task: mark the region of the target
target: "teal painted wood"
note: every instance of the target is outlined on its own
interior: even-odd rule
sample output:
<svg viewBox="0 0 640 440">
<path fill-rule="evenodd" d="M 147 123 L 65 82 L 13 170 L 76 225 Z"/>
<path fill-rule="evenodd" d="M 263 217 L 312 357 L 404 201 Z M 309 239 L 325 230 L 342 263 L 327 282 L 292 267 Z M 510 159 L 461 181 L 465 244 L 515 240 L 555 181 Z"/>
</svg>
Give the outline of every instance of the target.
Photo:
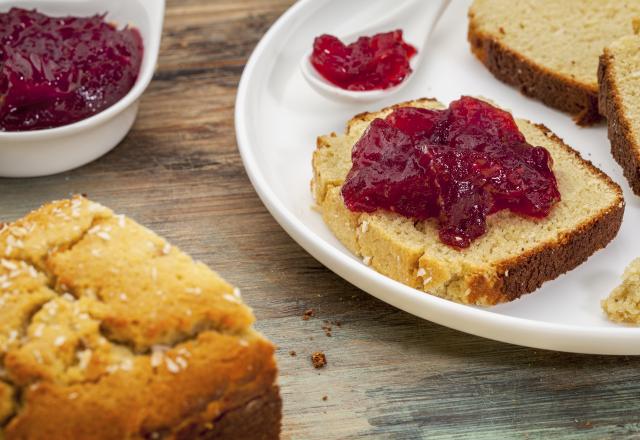
<svg viewBox="0 0 640 440">
<path fill-rule="evenodd" d="M 600 438 L 640 438 L 640 358 L 589 356 L 555 353 L 501 344 L 453 331 L 418 319 L 374 299 L 333 275 L 294 243 L 272 219 L 255 194 L 243 170 L 234 140 L 233 111 L 236 87 L 246 59 L 268 26 L 289 6 L 290 0 L 169 0 L 160 67 L 142 103 L 140 117 L 130 135 L 118 148 L 93 164 L 59 176 L 27 180 L 0 180 L 0 219 L 11 220 L 49 200 L 80 192 L 140 221 L 211 266 L 243 290 L 246 301 L 254 307 L 261 330 L 279 345 L 278 354 L 284 410 L 283 438 L 304 440 L 373 438 L 386 439 L 459 438 L 495 439 Z M 311 366 L 310 354 L 320 349 L 327 354 L 328 366 L 318 371 Z M 325 336 L 324 320 L 341 321 L 341 326 L 332 325 L 332 337 Z M 300 318 L 311 307 L 317 315 L 306 321 Z"/>
</svg>

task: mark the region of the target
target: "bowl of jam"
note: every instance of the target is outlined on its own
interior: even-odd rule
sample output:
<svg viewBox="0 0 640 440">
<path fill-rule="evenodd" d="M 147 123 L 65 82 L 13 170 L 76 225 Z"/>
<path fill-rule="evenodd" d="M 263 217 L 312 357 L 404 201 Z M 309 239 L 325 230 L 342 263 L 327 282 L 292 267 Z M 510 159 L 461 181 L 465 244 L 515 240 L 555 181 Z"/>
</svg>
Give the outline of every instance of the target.
<svg viewBox="0 0 640 440">
<path fill-rule="evenodd" d="M 0 1 L 0 177 L 31 177 L 58 173 L 81 166 L 103 155 L 120 143 L 132 127 L 137 115 L 140 97 L 152 79 L 158 55 L 164 14 L 164 0 L 66 1 Z"/>
</svg>

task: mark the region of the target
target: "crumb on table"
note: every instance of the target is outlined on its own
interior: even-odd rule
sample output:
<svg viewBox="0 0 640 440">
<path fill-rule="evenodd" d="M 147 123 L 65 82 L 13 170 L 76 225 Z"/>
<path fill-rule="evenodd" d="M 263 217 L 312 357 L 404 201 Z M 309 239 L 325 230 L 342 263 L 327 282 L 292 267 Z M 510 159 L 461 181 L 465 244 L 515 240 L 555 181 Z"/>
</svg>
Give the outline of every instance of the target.
<svg viewBox="0 0 640 440">
<path fill-rule="evenodd" d="M 327 337 L 331 337 L 332 335 L 332 327 L 330 323 L 330 321 L 325 321 L 324 325 L 322 327 L 323 331 L 324 329 L 325 334 Z"/>
<path fill-rule="evenodd" d="M 324 353 L 322 352 L 314 352 L 311 356 L 311 358 L 314 368 L 319 369 L 325 367 L 327 363 L 326 357 Z"/>
</svg>

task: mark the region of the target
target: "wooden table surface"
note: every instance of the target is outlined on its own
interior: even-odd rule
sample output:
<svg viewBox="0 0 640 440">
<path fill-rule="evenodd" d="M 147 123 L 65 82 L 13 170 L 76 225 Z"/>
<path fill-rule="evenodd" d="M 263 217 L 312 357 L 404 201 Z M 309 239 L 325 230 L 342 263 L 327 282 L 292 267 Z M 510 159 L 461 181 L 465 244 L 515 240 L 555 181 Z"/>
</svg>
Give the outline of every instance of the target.
<svg viewBox="0 0 640 440">
<path fill-rule="evenodd" d="M 357 438 L 406 439 L 445 437 L 500 438 L 603 438 L 640 437 L 640 358 L 575 355 L 535 350 L 489 341 L 426 322 L 376 300 L 331 273 L 293 242 L 272 218 L 257 197 L 243 169 L 234 138 L 233 111 L 237 84 L 250 51 L 270 25 L 290 4 L 292 0 L 169 0 L 159 69 L 142 102 L 139 118 L 132 132 L 120 146 L 101 159 L 78 170 L 51 177 L 20 180 L 0 180 L 0 220 L 12 220 L 43 203 L 75 193 L 86 193 L 92 198 L 149 226 L 195 257 L 205 261 L 241 289 L 259 319 L 258 328 L 278 344 L 281 389 L 284 402 L 283 439 L 353 439 Z M 311 352 L 324 350 L 329 366 L 315 371 L 309 360 Z M 325 336 L 324 320 L 341 321 L 341 327 L 333 326 L 332 337 Z M 316 317 L 306 321 L 300 318 L 309 307 L 315 309 Z"/>
</svg>

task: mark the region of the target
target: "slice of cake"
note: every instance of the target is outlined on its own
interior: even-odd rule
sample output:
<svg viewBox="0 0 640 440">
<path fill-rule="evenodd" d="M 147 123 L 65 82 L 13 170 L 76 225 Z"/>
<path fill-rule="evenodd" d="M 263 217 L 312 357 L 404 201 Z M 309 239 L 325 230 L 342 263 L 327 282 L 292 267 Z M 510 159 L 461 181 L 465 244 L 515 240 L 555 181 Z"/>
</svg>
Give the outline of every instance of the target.
<svg viewBox="0 0 640 440">
<path fill-rule="evenodd" d="M 1 229 L 0 243 L 0 439 L 62 439 L 275 439 L 279 436 L 281 407 L 273 345 L 251 327 L 255 317 L 240 297 L 240 293 L 203 264 L 192 259 L 144 227 L 123 216 L 114 215 L 109 209 L 80 197 L 54 202 Z"/>
<path fill-rule="evenodd" d="M 611 293 L 608 298 L 602 301 L 602 307 L 609 319 L 615 322 L 622 323 L 633 324 L 637 325 L 640 324 L 640 258 L 633 261 L 624 272 L 622 284 L 615 288 Z"/>
<path fill-rule="evenodd" d="M 614 42 L 604 49 L 604 53 L 600 58 L 599 74 L 600 92 L 599 98 L 600 112 L 607 117 L 608 124 L 608 133 L 614 158 L 622 166 L 624 174 L 634 192 L 640 196 L 640 36 L 629 35 Z"/>
<path fill-rule="evenodd" d="M 469 12 L 469 22 L 468 37 L 472 51 L 489 70 L 500 80 L 517 87 L 525 94 L 540 100 L 550 106 L 572 114 L 579 124 L 589 124 L 599 120 L 597 71 L 599 58 L 605 46 L 623 36 L 631 34 L 633 17 L 640 17 L 640 3 L 636 0 L 567 0 L 563 1 L 547 0 L 474 0 Z"/>
<path fill-rule="evenodd" d="M 487 217 L 486 232 L 464 249 L 457 249 L 442 242 L 436 219 L 419 220 L 385 210 L 370 212 L 355 212 L 347 208 L 342 193 L 342 187 L 352 167 L 352 149 L 375 119 L 384 118 L 399 108 L 410 107 L 437 109 L 443 106 L 434 100 L 421 99 L 370 113 L 360 114 L 348 122 L 346 134 L 332 134 L 319 137 L 313 157 L 313 173 L 312 190 L 325 222 L 338 239 L 352 252 L 377 271 L 409 286 L 455 301 L 468 304 L 489 305 L 513 300 L 540 287 L 542 283 L 578 266 L 597 250 L 607 245 L 619 231 L 624 210 L 624 202 L 621 190 L 612 180 L 543 126 L 516 119 L 517 127 L 530 145 L 543 147 L 550 153 L 561 199 L 545 218 L 526 218 L 505 210 Z M 389 159 L 393 166 L 403 167 Z"/>
</svg>

